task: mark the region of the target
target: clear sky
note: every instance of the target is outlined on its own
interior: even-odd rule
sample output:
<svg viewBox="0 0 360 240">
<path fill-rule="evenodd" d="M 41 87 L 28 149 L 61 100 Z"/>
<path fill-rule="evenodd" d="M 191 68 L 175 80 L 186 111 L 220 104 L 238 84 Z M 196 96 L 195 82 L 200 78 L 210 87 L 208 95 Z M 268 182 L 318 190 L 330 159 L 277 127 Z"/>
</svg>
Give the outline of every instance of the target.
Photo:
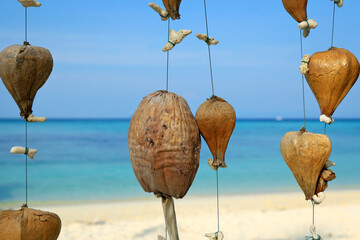
<svg viewBox="0 0 360 240">
<path fill-rule="evenodd" d="M 52 53 L 54 60 L 54 69 L 48 81 L 39 91 L 35 99 L 33 108 L 34 114 L 54 118 L 130 118 L 143 97 L 154 91 L 165 88 L 166 64 L 166 54 L 162 52 L 162 47 L 167 41 L 167 23 L 160 21 L 159 17 L 148 5 L 149 1 L 137 0 L 128 0 L 87 1 L 81 0 L 42 1 L 42 8 L 28 8 L 28 40 L 33 45 L 48 48 Z M 212 48 L 215 86 L 215 94 L 225 99 L 233 105 L 239 118 L 273 118 L 280 115 L 286 118 L 302 118 L 302 107 L 301 76 L 298 68 L 300 63 L 299 31 L 296 23 L 283 8 L 281 0 L 272 1 L 266 0 L 240 1 L 236 0 L 220 1 L 207 0 L 210 35 L 219 40 L 220 44 Z M 194 114 L 199 105 L 211 95 L 210 77 L 206 44 L 195 37 L 196 33 L 205 33 L 203 0 L 183 0 L 181 7 L 181 20 L 171 21 L 171 27 L 177 31 L 181 29 L 190 29 L 194 32 L 170 52 L 170 79 L 169 90 L 183 96 L 188 102 Z M 359 16 L 360 2 L 356 0 L 346 0 L 343 9 L 336 8 L 336 19 L 334 45 L 348 49 L 360 59 L 360 20 Z M 319 25 L 304 42 L 304 54 L 327 50 L 330 46 L 333 3 L 328 0 L 315 0 L 308 3 L 308 17 L 316 20 Z M 0 0 L 0 50 L 14 44 L 21 44 L 24 39 L 24 9 L 17 0 Z M 334 114 L 334 118 L 360 118 L 360 81 L 353 88 Z M 2 83 L 0 83 L 0 118 L 17 118 L 20 114 L 18 108 Z M 316 100 L 306 84 L 307 117 L 319 118 L 319 110 Z M 163 6 L 161 0 L 154 0 L 159 5 Z"/>
</svg>

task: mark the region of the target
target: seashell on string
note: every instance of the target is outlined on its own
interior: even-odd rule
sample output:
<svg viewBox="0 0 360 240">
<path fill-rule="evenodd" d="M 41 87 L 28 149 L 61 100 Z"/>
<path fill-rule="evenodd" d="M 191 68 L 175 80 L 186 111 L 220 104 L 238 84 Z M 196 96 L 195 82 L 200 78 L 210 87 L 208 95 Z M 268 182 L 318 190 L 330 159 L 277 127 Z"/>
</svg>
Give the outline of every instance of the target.
<svg viewBox="0 0 360 240">
<path fill-rule="evenodd" d="M 214 158 L 211 164 L 216 170 L 219 167 L 227 167 L 225 160 L 225 154 L 228 144 L 230 138 L 235 127 L 236 119 L 236 114 L 234 108 L 227 102 L 223 99 L 216 96 L 212 96 L 211 98 L 206 100 L 198 109 L 196 113 L 196 120 L 199 127 L 200 131 L 206 142 Z"/>
<path fill-rule="evenodd" d="M 166 9 L 170 16 L 173 20 L 180 19 L 179 9 L 180 9 L 181 0 L 163 0 L 163 3 Z"/>
<path fill-rule="evenodd" d="M 307 81 L 320 107 L 322 117 L 321 121 L 328 123 L 334 122 L 331 118 L 336 109 L 350 90 L 357 80 L 359 75 L 360 67 L 358 60 L 351 52 L 345 49 L 332 47 L 328 51 L 318 52 L 312 55 L 309 62 L 309 70 L 305 75 Z"/>
<path fill-rule="evenodd" d="M 326 135 L 320 134 L 316 134 L 305 131 L 303 127 L 300 131 L 294 132 L 289 132 L 285 134 L 281 141 L 281 145 L 280 146 L 282 155 L 286 163 L 292 172 L 297 182 L 306 196 L 306 200 L 311 200 L 316 191 L 318 180 L 321 172 L 331 153 L 331 141 Z"/>
<path fill-rule="evenodd" d="M 185 99 L 180 96 L 170 92 L 164 91 L 157 91 L 143 98 L 132 118 L 129 126 L 128 143 L 131 163 L 135 174 L 144 191 L 158 193 L 165 196 L 171 196 L 177 198 L 183 198 L 192 184 L 198 168 L 200 155 L 201 141 L 199 130 L 195 119 Z"/>
<path fill-rule="evenodd" d="M 44 48 L 28 45 L 13 45 L 3 50 L 0 54 L 0 76 L 4 84 L 17 104 L 20 110 L 20 116 L 26 120 L 32 113 L 32 107 L 35 96 L 37 92 L 45 83 L 51 74 L 53 66 L 53 59 L 49 50 Z"/>
<path fill-rule="evenodd" d="M 19 210 L 8 210 L 0 212 L 0 240 L 11 240 L 15 239 L 28 240 L 56 240 L 60 234 L 61 226 L 61 222 L 60 218 L 56 214 L 28 208 L 24 206 Z"/>
</svg>

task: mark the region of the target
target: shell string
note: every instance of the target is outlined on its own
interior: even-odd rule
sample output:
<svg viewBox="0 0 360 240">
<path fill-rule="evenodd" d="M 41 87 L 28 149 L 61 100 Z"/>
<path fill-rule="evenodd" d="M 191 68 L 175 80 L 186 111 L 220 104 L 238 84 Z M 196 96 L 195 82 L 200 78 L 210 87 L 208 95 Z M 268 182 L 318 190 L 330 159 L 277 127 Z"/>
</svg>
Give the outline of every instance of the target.
<svg viewBox="0 0 360 240">
<path fill-rule="evenodd" d="M 169 52 L 171 51 L 167 51 L 167 65 L 166 80 L 166 91 L 168 91 L 169 79 Z M 168 41 L 170 41 L 170 17 L 168 20 Z"/>
<path fill-rule="evenodd" d="M 333 12 L 333 17 L 332 28 L 331 43 L 331 47 L 333 47 L 334 32 L 335 20 L 335 12 L 336 6 L 335 8 L 336 2 L 337 1 L 334 1 Z"/>
<path fill-rule="evenodd" d="M 218 234 L 220 230 L 220 226 L 219 211 L 219 179 L 218 168 L 216 171 L 216 178 L 217 194 L 217 216 L 218 230 L 215 236 L 216 236 L 216 239 L 218 239 L 217 233 Z"/>
<path fill-rule="evenodd" d="M 304 126 L 306 130 L 306 112 L 305 95 L 305 85 L 304 76 L 302 73 L 302 90 L 303 110 Z M 300 29 L 300 45 L 301 55 L 301 59 L 303 59 L 303 45 L 302 36 L 302 32 Z"/>
<path fill-rule="evenodd" d="M 25 43 L 27 43 L 27 24 L 28 26 L 27 21 L 27 7 L 25 7 Z"/>
<path fill-rule="evenodd" d="M 215 94 L 214 87 L 213 72 L 212 67 L 211 52 L 210 45 L 207 44 L 208 46 L 209 63 L 210 69 L 211 82 L 212 92 L 213 97 Z M 205 20 L 206 24 L 207 40 L 206 42 L 210 41 L 209 40 L 209 33 L 208 22 L 207 13 L 206 0 L 204 0 L 204 4 Z"/>
<path fill-rule="evenodd" d="M 28 203 L 28 157 L 26 153 L 25 155 L 25 187 L 26 203 L 26 207 Z M 25 121 L 25 142 L 26 152 L 28 148 L 28 130 L 27 121 Z"/>
</svg>

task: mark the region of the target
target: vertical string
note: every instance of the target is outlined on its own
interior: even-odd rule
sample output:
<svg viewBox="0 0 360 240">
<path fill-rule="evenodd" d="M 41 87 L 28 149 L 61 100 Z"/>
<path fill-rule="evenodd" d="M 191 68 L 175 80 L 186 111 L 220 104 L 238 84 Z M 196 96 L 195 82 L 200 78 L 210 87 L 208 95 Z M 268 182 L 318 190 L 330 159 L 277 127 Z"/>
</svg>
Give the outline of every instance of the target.
<svg viewBox="0 0 360 240">
<path fill-rule="evenodd" d="M 167 51 L 167 67 L 166 82 L 166 91 L 168 91 L 169 79 L 169 52 L 171 51 Z M 168 41 L 170 41 L 170 17 L 168 20 Z"/>
<path fill-rule="evenodd" d="M 212 68 L 211 51 L 209 43 L 208 45 L 207 43 L 208 47 L 209 63 L 210 67 L 211 83 L 212 91 L 212 95 L 215 95 L 214 89 L 214 85 L 213 74 Z M 208 24 L 207 15 L 206 0 L 204 0 L 205 19 L 206 24 L 207 40 L 206 42 L 208 43 L 209 39 L 209 33 Z"/>
<path fill-rule="evenodd" d="M 166 225 L 165 232 L 165 240 L 167 240 L 167 227 Z"/>
<path fill-rule="evenodd" d="M 305 87 L 304 80 L 304 76 L 302 73 L 302 90 L 303 106 L 303 112 L 304 126 L 306 130 L 306 113 L 305 96 Z M 303 45 L 302 36 L 302 32 L 300 29 L 300 42 L 301 56 L 301 60 L 303 57 Z"/>
<path fill-rule="evenodd" d="M 220 227 L 219 212 L 219 179 L 218 168 L 216 171 L 216 178 L 217 194 L 217 218 L 218 228 L 218 232 L 220 231 Z M 216 238 L 217 240 L 217 235 Z"/>
<path fill-rule="evenodd" d="M 25 7 L 25 42 L 27 42 L 27 7 Z"/>
<path fill-rule="evenodd" d="M 26 187 L 25 185 L 26 201 L 26 207 L 28 203 L 28 158 L 26 153 L 25 155 L 25 179 Z M 25 146 L 27 150 L 28 148 L 28 136 L 27 121 L 25 121 Z"/>
<path fill-rule="evenodd" d="M 314 201 L 312 201 L 313 213 L 312 224 L 315 225 L 315 205 Z"/>
<path fill-rule="evenodd" d="M 326 134 L 327 126 L 326 122 L 325 124 L 324 129 L 324 134 Z"/>
<path fill-rule="evenodd" d="M 333 12 L 333 17 L 332 30 L 331 43 L 331 47 L 333 47 L 334 32 L 335 18 L 335 12 L 336 6 L 335 8 L 336 2 L 337 1 L 334 1 Z"/>
</svg>

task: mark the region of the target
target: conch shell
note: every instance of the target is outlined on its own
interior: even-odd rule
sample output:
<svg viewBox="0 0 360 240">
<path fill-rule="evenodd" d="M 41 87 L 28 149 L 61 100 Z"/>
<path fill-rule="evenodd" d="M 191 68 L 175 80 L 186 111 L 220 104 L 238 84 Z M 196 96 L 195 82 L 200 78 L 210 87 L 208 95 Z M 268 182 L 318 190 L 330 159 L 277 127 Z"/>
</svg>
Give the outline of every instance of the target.
<svg viewBox="0 0 360 240">
<path fill-rule="evenodd" d="M 227 102 L 223 99 L 216 96 L 212 96 L 211 98 L 206 100 L 198 109 L 196 113 L 196 120 L 199 127 L 200 131 L 206 142 L 213 156 L 214 160 L 212 164 L 215 168 L 220 167 L 226 167 L 225 160 L 225 154 L 228 144 L 230 138 L 235 127 L 236 119 L 236 114 L 234 108 Z"/>
<path fill-rule="evenodd" d="M 2 211 L 0 214 L 0 240 L 13 240 L 17 239 L 30 240 L 56 240 L 60 234 L 61 226 L 61 222 L 60 218 L 56 214 L 28 208 L 24 206 L 19 210 L 12 210 Z"/>
<path fill-rule="evenodd" d="M 300 22 L 308 20 L 307 15 L 307 6 L 308 0 L 282 0 L 284 7 L 289 14 L 298 22 L 300 23 Z"/>
<path fill-rule="evenodd" d="M 143 98 L 132 118 L 129 126 L 128 143 L 131 163 L 137 179 L 145 191 L 177 198 L 183 198 L 187 192 L 191 185 L 197 172 L 199 164 L 201 141 L 199 130 L 195 119 L 185 99 L 180 96 L 170 92 L 164 91 L 157 91 Z"/>
<path fill-rule="evenodd" d="M 49 50 L 44 48 L 28 45 L 13 45 L 0 52 L 0 76 L 4 84 L 17 104 L 21 112 L 20 115 L 25 119 L 32 114 L 32 109 L 33 101 L 37 92 L 45 83 L 52 72 L 53 64 L 53 59 Z"/>
<path fill-rule="evenodd" d="M 332 47 L 328 51 L 318 52 L 312 55 L 309 62 L 309 70 L 305 75 L 307 81 L 319 105 L 322 114 L 329 118 L 330 118 L 338 106 L 358 79 L 360 68 L 358 60 L 352 53 L 345 49 Z"/>
<path fill-rule="evenodd" d="M 311 200 L 316 191 L 318 180 L 321 172 L 331 153 L 331 141 L 326 135 L 307 132 L 303 127 L 301 131 L 295 132 L 289 132 L 284 135 L 281 142 L 281 152 L 284 159 L 288 166 L 291 170 L 297 182 L 306 196 L 306 200 Z"/>
<path fill-rule="evenodd" d="M 170 16 L 173 20 L 180 19 L 179 8 L 180 8 L 181 0 L 163 0 L 163 3 Z"/>
</svg>

